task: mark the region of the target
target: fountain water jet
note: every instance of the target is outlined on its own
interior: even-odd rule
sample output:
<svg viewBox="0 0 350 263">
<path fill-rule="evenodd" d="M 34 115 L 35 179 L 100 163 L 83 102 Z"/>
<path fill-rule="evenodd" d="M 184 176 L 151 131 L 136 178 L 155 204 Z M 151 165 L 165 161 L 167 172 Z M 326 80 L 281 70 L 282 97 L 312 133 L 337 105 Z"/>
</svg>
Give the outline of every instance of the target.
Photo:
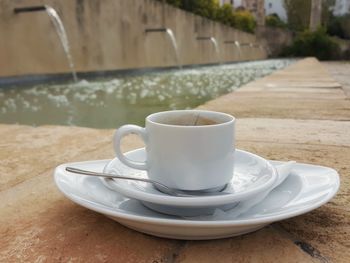
<svg viewBox="0 0 350 263">
<path fill-rule="evenodd" d="M 77 82 L 78 80 L 73 59 L 70 52 L 70 48 L 68 39 L 64 26 L 60 17 L 55 9 L 48 5 L 43 5 L 45 6 L 33 6 L 27 7 L 15 8 L 14 11 L 15 14 L 31 12 L 44 11 L 47 13 L 55 29 L 65 53 L 69 67 L 71 71 L 72 75 L 74 81 Z"/>
<path fill-rule="evenodd" d="M 224 44 L 234 44 L 238 49 L 238 55 L 240 61 L 242 55 L 241 50 L 241 45 L 239 41 L 233 41 L 235 40 L 230 41 L 232 40 L 230 40 L 224 41 Z"/>
<path fill-rule="evenodd" d="M 177 44 L 176 39 L 172 30 L 168 28 L 152 28 L 148 29 L 145 29 L 146 34 L 147 33 L 158 32 L 163 32 L 167 34 L 170 40 L 173 47 L 176 58 L 177 66 L 178 64 L 179 69 L 182 69 L 182 65 L 180 61 L 179 51 L 178 48 Z"/>
<path fill-rule="evenodd" d="M 215 49 L 215 51 L 217 58 L 218 63 L 220 64 L 222 63 L 221 60 L 220 52 L 218 43 L 215 37 L 198 37 L 195 39 L 200 40 L 210 40 L 213 45 Z"/>
</svg>

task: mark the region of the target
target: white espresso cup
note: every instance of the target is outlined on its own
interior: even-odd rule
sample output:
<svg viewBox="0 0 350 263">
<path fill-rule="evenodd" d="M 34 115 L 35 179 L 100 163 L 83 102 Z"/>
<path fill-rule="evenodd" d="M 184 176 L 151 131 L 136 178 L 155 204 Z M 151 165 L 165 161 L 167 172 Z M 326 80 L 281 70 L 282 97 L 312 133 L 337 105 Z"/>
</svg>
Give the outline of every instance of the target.
<svg viewBox="0 0 350 263">
<path fill-rule="evenodd" d="M 233 175 L 234 163 L 235 140 L 234 135 L 235 118 L 230 115 L 218 112 L 198 110 L 179 110 L 175 111 L 168 111 L 151 114 L 146 119 L 145 128 L 134 125 L 125 125 L 121 127 L 115 132 L 114 141 L 114 148 L 117 156 L 122 163 L 130 167 L 137 169 L 146 170 L 150 179 L 157 181 L 171 188 L 183 190 L 196 191 L 214 191 L 223 187 L 230 181 Z M 121 151 L 121 143 L 122 137 L 128 134 L 137 134 L 143 139 L 146 146 L 146 158 L 145 162 L 138 162 L 128 159 Z"/>
</svg>

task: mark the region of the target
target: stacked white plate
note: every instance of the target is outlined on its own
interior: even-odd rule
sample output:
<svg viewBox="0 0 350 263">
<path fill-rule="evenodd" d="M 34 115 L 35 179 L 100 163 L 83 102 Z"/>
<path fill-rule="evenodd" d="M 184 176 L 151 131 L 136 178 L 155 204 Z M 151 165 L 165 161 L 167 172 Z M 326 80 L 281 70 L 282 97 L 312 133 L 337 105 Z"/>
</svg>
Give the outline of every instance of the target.
<svg viewBox="0 0 350 263">
<path fill-rule="evenodd" d="M 120 179 L 106 179 L 75 174 L 66 171 L 65 167 L 69 166 L 92 171 L 121 174 L 128 176 L 148 177 L 146 172 L 130 168 L 124 165 L 116 158 L 112 160 L 101 160 L 64 164 L 57 167 L 54 173 L 55 182 L 60 191 L 74 202 L 87 208 L 105 215 L 132 229 L 156 236 L 179 239 L 189 239 L 193 240 L 221 238 L 238 235 L 254 231 L 274 222 L 303 214 L 319 207 L 329 201 L 336 193 L 339 187 L 339 177 L 337 172 L 331 168 L 297 163 L 293 165 L 293 169 L 286 174 L 282 175 L 283 162 L 267 161 L 261 157 L 244 151 L 236 150 L 235 159 L 235 170 L 233 178 L 221 192 L 203 194 L 192 197 L 178 197 L 166 195 L 147 183 Z M 145 152 L 143 148 L 127 153 L 127 157 L 136 161 L 141 161 L 145 159 Z"/>
</svg>

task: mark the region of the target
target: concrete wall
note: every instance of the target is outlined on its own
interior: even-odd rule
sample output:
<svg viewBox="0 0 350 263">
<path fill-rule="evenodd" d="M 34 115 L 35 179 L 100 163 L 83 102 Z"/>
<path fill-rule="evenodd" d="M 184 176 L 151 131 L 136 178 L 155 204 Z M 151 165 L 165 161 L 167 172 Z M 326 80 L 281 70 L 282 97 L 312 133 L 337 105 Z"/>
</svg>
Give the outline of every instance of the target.
<svg viewBox="0 0 350 263">
<path fill-rule="evenodd" d="M 68 72 L 67 62 L 55 31 L 46 13 L 42 12 L 14 14 L 13 7 L 47 4 L 55 8 L 61 17 L 66 28 L 67 34 L 70 41 L 71 51 L 78 71 L 98 71 L 135 68 L 170 66 L 176 65 L 174 53 L 169 40 L 164 33 L 153 33 L 148 35 L 144 32 L 146 28 L 168 27 L 174 31 L 180 51 L 180 59 L 183 64 L 195 64 L 216 63 L 215 49 L 209 41 L 197 41 L 196 36 L 215 36 L 220 44 L 222 61 L 226 62 L 240 60 L 251 60 L 262 59 L 266 57 L 265 52 L 258 48 L 243 47 L 243 55 L 239 58 L 237 50 L 232 44 L 223 44 L 227 40 L 237 40 L 241 42 L 256 42 L 256 35 L 249 34 L 172 7 L 153 0 L 0 0 L 0 76 L 10 76 L 30 74 L 57 73 Z"/>
</svg>

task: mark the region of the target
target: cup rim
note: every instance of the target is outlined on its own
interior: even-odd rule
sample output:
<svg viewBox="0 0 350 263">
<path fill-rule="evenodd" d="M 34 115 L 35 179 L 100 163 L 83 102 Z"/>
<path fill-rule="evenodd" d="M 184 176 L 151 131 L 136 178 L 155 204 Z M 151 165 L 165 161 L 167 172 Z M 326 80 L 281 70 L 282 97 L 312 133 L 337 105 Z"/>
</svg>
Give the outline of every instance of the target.
<svg viewBox="0 0 350 263">
<path fill-rule="evenodd" d="M 153 125 L 159 125 L 157 126 L 180 128 L 187 129 L 191 128 L 200 129 L 207 128 L 205 129 L 229 125 L 235 122 L 235 117 L 229 114 L 221 112 L 216 111 L 204 110 L 200 110 L 194 109 L 192 110 L 174 110 L 164 111 L 153 113 L 147 116 L 146 119 L 146 124 L 149 123 Z M 177 112 L 178 113 L 194 112 L 203 113 L 215 114 L 223 116 L 228 118 L 229 120 L 224 122 L 215 124 L 207 125 L 183 125 L 169 124 L 158 122 L 154 120 L 151 119 L 156 117 L 154 116 L 165 115 L 170 113 L 172 114 Z"/>
</svg>

